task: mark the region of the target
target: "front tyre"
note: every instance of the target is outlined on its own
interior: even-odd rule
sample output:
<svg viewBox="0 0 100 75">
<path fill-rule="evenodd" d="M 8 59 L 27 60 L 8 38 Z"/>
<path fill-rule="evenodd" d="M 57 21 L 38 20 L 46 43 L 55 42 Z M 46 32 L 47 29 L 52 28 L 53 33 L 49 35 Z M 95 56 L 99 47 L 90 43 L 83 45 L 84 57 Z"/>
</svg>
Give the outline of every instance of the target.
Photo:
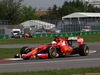
<svg viewBox="0 0 100 75">
<path fill-rule="evenodd" d="M 14 55 L 14 58 L 20 58 L 20 56 L 21 55 L 18 54 Z"/>
<path fill-rule="evenodd" d="M 79 49 L 79 55 L 82 56 L 87 56 L 89 53 L 89 48 L 86 44 L 82 44 L 81 46 L 80 44 L 78 51 Z"/>
<path fill-rule="evenodd" d="M 21 56 L 23 56 L 23 55 L 28 53 L 32 51 L 31 48 L 27 47 L 23 47 L 20 52 Z M 27 60 L 32 56 L 30 56 L 28 57 L 22 59 Z"/>
<path fill-rule="evenodd" d="M 50 46 L 46 48 L 46 50 L 48 54 L 48 58 L 55 58 L 56 56 L 56 51 L 55 47 Z"/>
</svg>

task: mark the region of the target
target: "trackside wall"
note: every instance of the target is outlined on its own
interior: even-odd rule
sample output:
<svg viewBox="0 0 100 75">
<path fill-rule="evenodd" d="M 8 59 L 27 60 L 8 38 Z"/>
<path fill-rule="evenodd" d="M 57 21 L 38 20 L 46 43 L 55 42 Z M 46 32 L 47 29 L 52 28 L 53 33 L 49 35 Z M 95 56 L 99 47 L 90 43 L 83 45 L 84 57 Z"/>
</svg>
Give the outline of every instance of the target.
<svg viewBox="0 0 100 75">
<path fill-rule="evenodd" d="M 100 34 L 100 31 L 88 31 L 86 32 L 74 32 L 62 33 L 45 33 L 37 34 L 33 34 L 34 39 L 35 38 L 42 37 L 40 38 L 45 37 L 51 37 L 58 36 L 62 37 L 65 36 L 63 37 L 72 36 L 85 35 L 98 34 Z"/>
<path fill-rule="evenodd" d="M 78 36 L 85 35 L 98 34 L 99 36 L 100 32 L 100 31 L 88 31 L 86 32 L 74 32 L 62 33 L 45 33 L 37 34 L 33 34 L 33 38 L 37 38 L 48 37 L 52 37 L 57 36 L 61 37 L 74 36 Z M 0 39 L 8 39 L 9 37 L 9 35 L 0 35 Z"/>
</svg>

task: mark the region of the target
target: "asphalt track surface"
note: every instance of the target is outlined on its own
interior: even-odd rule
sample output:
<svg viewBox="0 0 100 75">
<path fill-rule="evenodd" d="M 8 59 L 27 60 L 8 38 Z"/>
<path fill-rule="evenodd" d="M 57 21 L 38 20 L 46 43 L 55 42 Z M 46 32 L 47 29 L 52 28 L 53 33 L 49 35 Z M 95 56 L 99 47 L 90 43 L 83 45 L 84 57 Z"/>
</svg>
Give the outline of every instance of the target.
<svg viewBox="0 0 100 75">
<path fill-rule="evenodd" d="M 71 69 L 71 68 L 87 68 L 87 67 L 100 67 L 100 43 L 87 43 L 88 46 L 89 46 L 90 50 L 96 50 L 96 53 L 92 53 L 87 56 L 79 56 L 79 55 L 69 55 L 65 57 L 59 57 L 59 58 L 55 58 L 55 59 L 31 59 L 31 60 L 17 60 L 17 61 L 0 61 L 0 72 L 24 72 L 24 71 L 40 71 L 40 70 L 51 70 L 51 69 Z M 17 46 L 17 48 L 20 48 L 21 46 L 23 46 L 23 45 L 14 45 L 14 46 L 13 45 L 6 45 L 6 48 L 8 47 L 8 48 L 12 48 L 10 46 L 12 46 L 13 48 L 16 48 L 16 47 L 14 47 L 14 46 Z M 28 46 L 32 47 L 31 46 L 34 47 L 34 46 L 37 46 L 37 44 L 36 45 L 30 45 L 28 44 Z M 5 47 L 3 44 L 2 47 L 1 47 L 1 45 L 0 45 L 0 48 L 3 48 L 3 46 Z M 27 45 L 24 45 L 24 46 L 27 46 Z M 18 47 L 19 46 L 19 47 Z"/>
</svg>

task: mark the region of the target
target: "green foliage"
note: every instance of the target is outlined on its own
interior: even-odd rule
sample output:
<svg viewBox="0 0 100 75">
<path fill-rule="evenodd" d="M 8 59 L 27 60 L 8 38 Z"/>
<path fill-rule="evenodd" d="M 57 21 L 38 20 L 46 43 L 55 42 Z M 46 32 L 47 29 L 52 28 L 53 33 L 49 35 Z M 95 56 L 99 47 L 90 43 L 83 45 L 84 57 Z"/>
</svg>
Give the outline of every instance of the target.
<svg viewBox="0 0 100 75">
<path fill-rule="evenodd" d="M 39 16 L 35 16 L 35 13 L 36 9 L 31 7 L 32 6 L 27 7 L 23 5 L 22 4 L 23 0 L 0 0 L 0 20 L 8 20 L 9 22 L 9 24 L 19 24 L 21 22 L 32 19 L 37 19 L 38 17 Z"/>
<path fill-rule="evenodd" d="M 0 20 L 9 20 L 9 22 L 13 24 L 16 23 L 14 24 L 18 23 L 18 22 L 20 19 L 21 6 L 23 6 L 21 4 L 22 0 L 0 0 Z"/>
<path fill-rule="evenodd" d="M 52 8 L 50 7 L 48 8 L 48 12 L 49 11 L 47 15 L 44 15 L 40 17 L 41 16 L 36 16 L 35 14 L 36 8 L 32 8 L 31 6 L 28 7 L 24 5 L 22 5 L 23 0 L 0 0 L 0 20 L 8 20 L 9 22 L 9 24 L 18 24 L 24 21 L 34 19 L 40 19 L 38 18 L 43 19 L 47 19 L 58 20 L 62 18 L 62 16 L 63 16 L 76 12 L 100 12 L 100 8 L 96 7 L 95 7 L 92 5 L 88 3 L 87 2 L 83 4 L 84 3 L 79 0 L 74 1 L 74 0 L 69 2 L 65 1 L 63 5 L 60 7 L 59 7 L 56 5 L 55 4 Z"/>
<path fill-rule="evenodd" d="M 22 13 L 24 21 L 35 19 L 38 19 L 38 16 L 35 16 L 35 13 L 36 9 L 33 9 L 30 5 L 29 7 L 25 6 L 22 8 Z"/>
<path fill-rule="evenodd" d="M 45 17 L 43 17 L 44 15 L 39 18 L 46 19 L 52 19 L 56 20 L 54 19 L 58 20 L 62 18 L 62 16 L 63 16 L 76 12 L 100 12 L 100 8 L 96 7 L 95 7 L 87 2 L 83 3 L 82 1 L 78 0 L 74 1 L 76 0 L 74 0 L 69 2 L 65 1 L 64 4 L 60 7 L 56 7 L 58 6 L 54 5 L 53 8 L 48 8 L 49 14 L 50 15 L 45 15 Z"/>
</svg>

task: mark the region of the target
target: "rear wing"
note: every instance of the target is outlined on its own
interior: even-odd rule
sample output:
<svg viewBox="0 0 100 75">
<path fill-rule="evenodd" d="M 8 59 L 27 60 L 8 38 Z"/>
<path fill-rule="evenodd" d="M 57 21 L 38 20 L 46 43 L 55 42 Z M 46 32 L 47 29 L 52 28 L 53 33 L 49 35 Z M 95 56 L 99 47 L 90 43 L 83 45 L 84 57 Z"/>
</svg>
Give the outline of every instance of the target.
<svg viewBox="0 0 100 75">
<path fill-rule="evenodd" d="M 84 43 L 83 40 L 84 42 L 83 38 L 84 37 L 67 37 L 67 41 L 77 41 L 79 45 L 83 44 Z"/>
</svg>

